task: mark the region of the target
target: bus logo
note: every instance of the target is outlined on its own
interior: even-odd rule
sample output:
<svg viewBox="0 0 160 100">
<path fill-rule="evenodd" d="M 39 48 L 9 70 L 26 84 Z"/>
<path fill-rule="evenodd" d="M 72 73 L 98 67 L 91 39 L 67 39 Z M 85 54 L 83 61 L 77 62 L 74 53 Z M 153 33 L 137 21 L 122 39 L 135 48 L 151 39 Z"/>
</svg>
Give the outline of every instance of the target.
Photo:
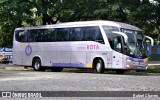
<svg viewBox="0 0 160 100">
<path fill-rule="evenodd" d="M 32 52 L 32 47 L 28 44 L 26 48 L 25 47 L 25 52 L 27 56 L 30 56 Z"/>
<path fill-rule="evenodd" d="M 97 45 L 87 45 L 87 49 L 90 50 L 99 50 L 99 46 Z"/>
<path fill-rule="evenodd" d="M 11 92 L 2 92 L 2 97 L 11 97 Z"/>
</svg>

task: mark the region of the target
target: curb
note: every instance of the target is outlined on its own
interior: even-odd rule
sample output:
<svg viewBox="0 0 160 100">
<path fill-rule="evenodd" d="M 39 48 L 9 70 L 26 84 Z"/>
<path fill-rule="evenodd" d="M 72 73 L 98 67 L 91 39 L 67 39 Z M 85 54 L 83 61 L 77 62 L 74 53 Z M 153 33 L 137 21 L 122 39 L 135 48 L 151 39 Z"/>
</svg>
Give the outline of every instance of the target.
<svg viewBox="0 0 160 100">
<path fill-rule="evenodd" d="M 22 67 L 0 67 L 0 70 L 34 70 L 30 67 L 26 68 Z"/>
</svg>

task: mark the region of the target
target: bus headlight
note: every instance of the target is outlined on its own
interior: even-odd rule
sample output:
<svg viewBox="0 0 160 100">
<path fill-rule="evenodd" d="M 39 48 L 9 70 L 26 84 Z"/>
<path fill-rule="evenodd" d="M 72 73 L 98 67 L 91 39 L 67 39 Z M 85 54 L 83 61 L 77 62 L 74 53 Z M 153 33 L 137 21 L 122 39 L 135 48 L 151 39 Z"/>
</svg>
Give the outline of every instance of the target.
<svg viewBox="0 0 160 100">
<path fill-rule="evenodd" d="M 127 59 L 127 62 L 131 62 L 131 60 L 129 59 Z"/>
<path fill-rule="evenodd" d="M 122 59 L 127 60 L 128 57 L 127 56 L 123 56 Z"/>
<path fill-rule="evenodd" d="M 126 65 L 127 68 L 130 68 L 130 65 Z"/>
<path fill-rule="evenodd" d="M 123 59 L 127 61 L 127 62 L 131 62 L 131 61 L 127 56 L 123 56 Z"/>
</svg>

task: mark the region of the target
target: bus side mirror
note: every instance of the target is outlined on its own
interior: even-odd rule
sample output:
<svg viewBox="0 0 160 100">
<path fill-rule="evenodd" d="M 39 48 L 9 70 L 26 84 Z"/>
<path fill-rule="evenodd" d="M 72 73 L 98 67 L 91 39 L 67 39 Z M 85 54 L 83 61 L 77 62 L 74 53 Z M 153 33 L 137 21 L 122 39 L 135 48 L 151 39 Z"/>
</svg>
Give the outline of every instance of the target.
<svg viewBox="0 0 160 100">
<path fill-rule="evenodd" d="M 151 41 L 151 46 L 154 46 L 154 41 L 151 37 L 147 36 L 144 37 L 148 39 Z"/>
<path fill-rule="evenodd" d="M 128 44 L 128 37 L 125 33 L 113 31 L 112 33 L 117 34 L 123 36 L 125 43 Z"/>
</svg>

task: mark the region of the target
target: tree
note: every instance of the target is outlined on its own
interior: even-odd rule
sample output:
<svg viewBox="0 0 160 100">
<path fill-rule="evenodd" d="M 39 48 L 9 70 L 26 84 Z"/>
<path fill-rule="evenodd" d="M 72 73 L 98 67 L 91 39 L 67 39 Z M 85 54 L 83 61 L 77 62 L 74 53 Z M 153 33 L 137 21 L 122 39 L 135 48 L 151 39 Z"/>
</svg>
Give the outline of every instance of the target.
<svg viewBox="0 0 160 100">
<path fill-rule="evenodd" d="M 38 25 L 38 21 L 42 25 L 53 24 L 61 22 L 76 21 L 97 20 L 107 20 L 118 21 L 128 23 L 137 26 L 142 29 L 146 35 L 149 35 L 155 38 L 159 35 L 160 27 L 160 1 L 158 0 L 153 0 L 157 2 L 152 3 L 148 0 L 62 0 L 50 0 L 1 0 L 0 3 L 0 36 L 1 34 L 0 41 L 0 46 L 12 46 L 12 40 L 14 29 L 18 27 L 29 26 L 33 26 Z"/>
</svg>

